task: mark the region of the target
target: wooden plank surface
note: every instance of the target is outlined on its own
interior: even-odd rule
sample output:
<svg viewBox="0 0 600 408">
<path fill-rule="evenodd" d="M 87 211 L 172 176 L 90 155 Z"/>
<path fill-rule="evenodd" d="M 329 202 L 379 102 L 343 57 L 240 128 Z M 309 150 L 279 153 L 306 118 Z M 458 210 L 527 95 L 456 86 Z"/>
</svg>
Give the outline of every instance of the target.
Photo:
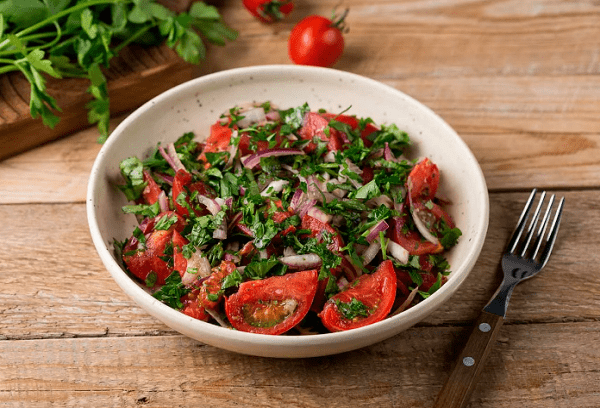
<svg viewBox="0 0 600 408">
<path fill-rule="evenodd" d="M 498 260 L 530 188 L 542 186 L 567 197 L 561 232 L 549 264 L 539 276 L 516 287 L 505 323 L 468 408 L 597 408 L 600 403 L 600 351 L 600 239 L 597 234 L 600 182 L 600 5 L 592 0 L 557 1 L 477 0 L 347 0 L 340 7 L 350 7 L 345 53 L 335 67 L 377 79 L 404 92 L 428 105 L 458 131 L 480 162 L 490 191 L 490 226 L 482 254 L 467 281 L 451 299 L 424 322 L 384 342 L 339 356 L 298 360 L 263 359 L 229 353 L 180 336 L 136 306 L 123 293 L 103 267 L 91 243 L 84 210 L 88 173 L 99 148 L 96 129 L 86 129 L 0 163 L 0 407 L 171 407 L 175 406 L 322 407 L 431 407 L 465 341 L 472 322 L 500 282 Z M 214 1 L 228 24 L 241 32 L 239 39 L 223 48 L 208 46 L 208 60 L 198 69 L 200 74 L 258 64 L 289 64 L 286 41 L 292 26 L 308 14 L 330 15 L 338 0 L 297 0 L 295 12 L 281 23 L 267 26 L 252 19 L 240 2 Z M 125 117 L 114 117 L 113 128 Z"/>
<path fill-rule="evenodd" d="M 260 358 L 229 353 L 180 336 L 118 337 L 0 342 L 0 403 L 31 408 L 51 407 L 112 406 L 178 407 L 189 406 L 300 407 L 430 407 L 449 370 L 448 362 L 455 357 L 469 330 L 459 327 L 422 327 L 413 329 L 373 346 L 331 358 L 288 360 Z M 600 352 L 597 346 L 600 328 L 583 327 L 576 323 L 557 324 L 505 325 L 487 363 L 496 370 L 485 370 L 474 393 L 470 408 L 511 408 L 515 406 L 530 407 L 586 408 L 595 407 L 600 395 L 600 374 L 597 370 Z"/>
<path fill-rule="evenodd" d="M 168 328 L 141 310 L 121 292 L 95 254 L 88 230 L 84 204 L 30 205 L 0 205 L 0 246 L 11 257 L 0 257 L 0 271 L 11 271 L 0 275 L 0 339 L 60 338 L 77 336 L 136 335 L 170 332 Z M 600 318 L 600 252 L 581 254 L 581 242 L 586 241 L 590 247 L 600 248 L 600 239 L 596 233 L 598 218 L 596 208 L 600 207 L 600 196 L 595 192 L 576 191 L 565 193 L 567 204 L 559 240 L 552 255 L 551 261 L 538 278 L 523 283 L 515 290 L 506 323 L 599 322 Z M 515 224 L 527 193 L 491 194 L 490 226 L 482 254 L 468 280 L 448 302 L 421 324 L 433 326 L 444 325 L 464 325 L 473 320 L 492 295 L 502 277 L 497 268 L 501 254 Z M 590 214 L 596 214 L 590 221 Z"/>
</svg>

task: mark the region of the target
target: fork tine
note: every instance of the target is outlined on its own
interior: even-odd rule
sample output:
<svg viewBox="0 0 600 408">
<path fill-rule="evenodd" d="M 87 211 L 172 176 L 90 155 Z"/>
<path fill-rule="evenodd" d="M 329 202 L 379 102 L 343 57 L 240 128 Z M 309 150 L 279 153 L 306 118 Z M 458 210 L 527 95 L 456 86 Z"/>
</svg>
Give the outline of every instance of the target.
<svg viewBox="0 0 600 408">
<path fill-rule="evenodd" d="M 562 216 L 563 207 L 564 203 L 564 197 L 562 197 L 560 201 L 548 236 L 547 243 L 542 252 L 540 262 L 540 268 L 543 268 L 547 262 L 554 245 Z"/>
<path fill-rule="evenodd" d="M 535 259 L 539 249 L 541 245 L 542 240 L 545 234 L 548 223 L 550 217 L 550 213 L 555 199 L 554 193 L 550 198 L 549 202 L 546 209 L 545 213 L 538 231 L 534 245 L 534 249 L 531 256 L 532 259 Z"/>
<path fill-rule="evenodd" d="M 520 216 L 519 220 L 511 238 L 508 245 L 508 252 L 513 253 L 519 240 L 525 226 L 527 217 L 530 210 L 532 206 L 534 198 L 538 190 L 534 188 L 531 193 L 529 198 Z"/>
<path fill-rule="evenodd" d="M 523 246 L 521 251 L 520 256 L 523 257 L 527 251 L 529 245 L 532 237 L 534 233 L 536 224 L 537 224 L 544 200 L 545 200 L 546 192 L 544 191 L 541 195 L 536 209 L 531 220 Z"/>
</svg>

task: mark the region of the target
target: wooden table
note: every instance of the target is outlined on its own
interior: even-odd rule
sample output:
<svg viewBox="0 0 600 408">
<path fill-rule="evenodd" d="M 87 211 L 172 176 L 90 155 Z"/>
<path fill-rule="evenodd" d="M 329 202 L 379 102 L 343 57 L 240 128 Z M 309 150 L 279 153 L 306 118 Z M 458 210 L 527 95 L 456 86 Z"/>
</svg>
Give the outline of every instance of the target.
<svg viewBox="0 0 600 408">
<path fill-rule="evenodd" d="M 313 407 L 431 407 L 476 317 L 501 280 L 496 264 L 530 189 L 537 186 L 567 197 L 563 223 L 551 260 L 540 276 L 519 286 L 514 293 L 505 325 L 474 393 L 470 407 L 600 407 L 600 240 L 598 230 L 600 199 L 600 2 L 591 0 L 445 0 L 346 0 L 342 5 L 350 7 L 346 51 L 335 67 L 370 77 L 401 90 L 428 105 L 454 127 L 474 152 L 484 171 L 490 194 L 490 225 L 483 252 L 467 282 L 440 310 L 417 326 L 377 345 L 337 356 L 296 360 L 276 360 L 238 355 L 212 348 L 177 334 L 133 304 L 116 285 L 102 265 L 91 242 L 84 210 L 87 176 L 99 148 L 96 129 L 89 129 L 0 162 L 0 407 L 172 407 L 176 406 Z M 307 14 L 329 15 L 337 0 L 296 1 L 297 8 L 287 21 L 267 27 L 252 19 L 237 0 L 217 3 L 227 22 L 241 32 L 238 40 L 224 48 L 211 47 L 202 73 L 265 63 L 288 63 L 286 41 L 293 24 Z"/>
</svg>

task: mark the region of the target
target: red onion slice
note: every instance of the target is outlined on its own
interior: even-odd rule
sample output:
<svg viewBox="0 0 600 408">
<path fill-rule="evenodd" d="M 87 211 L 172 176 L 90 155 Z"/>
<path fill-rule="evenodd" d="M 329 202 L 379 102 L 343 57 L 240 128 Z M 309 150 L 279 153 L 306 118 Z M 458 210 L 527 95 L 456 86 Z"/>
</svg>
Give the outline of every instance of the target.
<svg viewBox="0 0 600 408">
<path fill-rule="evenodd" d="M 301 189 L 297 189 L 292 197 L 290 201 L 290 205 L 291 209 L 295 210 L 300 204 L 303 200 L 304 196 L 304 192 Z"/>
<path fill-rule="evenodd" d="M 331 215 L 324 212 L 320 209 L 316 207 L 312 206 L 314 207 L 309 208 L 306 214 L 314 218 L 315 218 L 324 223 L 330 223 L 333 217 Z"/>
<path fill-rule="evenodd" d="M 373 242 L 374 240 L 379 238 L 379 233 L 383 231 L 386 231 L 389 227 L 389 225 L 384 221 L 386 220 L 382 220 L 372 227 L 371 228 L 366 238 L 369 243 Z"/>
<path fill-rule="evenodd" d="M 255 167 L 260 163 L 260 158 L 270 157 L 274 157 L 296 155 L 305 155 L 305 152 L 299 149 L 289 148 L 275 148 L 261 151 L 248 156 L 247 158 L 243 159 L 242 164 L 247 168 L 253 169 Z"/>
<path fill-rule="evenodd" d="M 257 123 L 262 123 L 266 121 L 266 116 L 263 107 L 256 107 L 240 113 L 244 117 L 235 123 L 241 128 L 245 128 Z"/>
<path fill-rule="evenodd" d="M 363 265 L 367 265 L 374 259 L 381 249 L 381 245 L 379 241 L 379 239 L 375 239 L 369 246 L 362 255 L 363 259 Z"/>
<path fill-rule="evenodd" d="M 169 210 L 169 206 L 167 197 L 165 192 L 163 191 L 161 191 L 158 197 L 158 200 L 161 212 L 165 212 Z"/>
<path fill-rule="evenodd" d="M 267 185 L 260 194 L 261 196 L 265 197 L 269 197 L 273 195 L 274 193 L 278 193 L 282 191 L 285 186 L 289 184 L 289 181 L 285 180 L 274 180 Z"/>
<path fill-rule="evenodd" d="M 398 261 L 403 264 L 407 264 L 409 260 L 409 252 L 405 248 L 390 239 L 387 243 L 387 253 Z"/>
<path fill-rule="evenodd" d="M 300 218 L 302 218 L 307 214 L 308 210 L 316 205 L 317 201 L 318 200 L 313 199 L 309 199 L 311 200 L 306 200 L 298 207 L 296 211 L 298 214 Z"/>
<path fill-rule="evenodd" d="M 412 208 L 412 217 L 418 230 L 425 239 L 430 242 L 436 245 L 439 245 L 439 240 L 433 235 L 429 229 L 425 224 L 421 218 L 421 213 L 425 212 L 417 208 Z"/>
<path fill-rule="evenodd" d="M 221 207 L 216 200 L 207 197 L 203 195 L 198 195 L 197 198 L 199 202 L 205 206 L 212 215 L 216 215 L 221 209 Z"/>
<path fill-rule="evenodd" d="M 384 155 L 384 159 L 387 161 L 391 161 L 395 162 L 396 160 L 396 159 L 391 150 L 389 146 L 388 142 L 385 142 Z"/>
<path fill-rule="evenodd" d="M 309 269 L 318 267 L 322 264 L 322 260 L 318 255 L 314 254 L 306 254 L 302 255 L 295 255 L 284 257 L 279 258 L 280 262 L 292 269 Z"/>
<path fill-rule="evenodd" d="M 398 314 L 402 312 L 408 308 L 412 302 L 414 298 L 418 292 L 418 288 L 414 288 L 408 296 L 406 300 L 401 304 L 397 310 L 390 314 L 390 317 Z"/>
<path fill-rule="evenodd" d="M 186 170 L 186 169 L 180 160 L 176 151 L 175 147 L 173 143 L 169 143 L 168 145 L 167 143 L 167 153 L 172 160 L 175 166 L 174 169 L 175 171 L 182 170 Z"/>
</svg>

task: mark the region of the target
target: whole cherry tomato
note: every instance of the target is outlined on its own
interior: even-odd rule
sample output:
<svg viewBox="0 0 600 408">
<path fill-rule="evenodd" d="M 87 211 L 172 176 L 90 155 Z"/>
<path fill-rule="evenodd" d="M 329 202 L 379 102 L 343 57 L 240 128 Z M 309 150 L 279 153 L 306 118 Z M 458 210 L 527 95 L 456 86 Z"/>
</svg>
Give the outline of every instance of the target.
<svg viewBox="0 0 600 408">
<path fill-rule="evenodd" d="M 281 20 L 286 16 L 292 12 L 294 5 L 292 0 L 243 0 L 243 3 L 250 13 L 264 23 L 270 23 Z"/>
<path fill-rule="evenodd" d="M 343 27 L 344 19 L 347 13 L 347 10 L 340 18 L 334 19 L 335 21 L 316 15 L 309 16 L 300 21 L 291 31 L 288 43 L 288 50 L 291 60 L 295 63 L 301 65 L 309 65 L 327 67 L 333 65 L 341 55 L 344 49 Z"/>
</svg>

